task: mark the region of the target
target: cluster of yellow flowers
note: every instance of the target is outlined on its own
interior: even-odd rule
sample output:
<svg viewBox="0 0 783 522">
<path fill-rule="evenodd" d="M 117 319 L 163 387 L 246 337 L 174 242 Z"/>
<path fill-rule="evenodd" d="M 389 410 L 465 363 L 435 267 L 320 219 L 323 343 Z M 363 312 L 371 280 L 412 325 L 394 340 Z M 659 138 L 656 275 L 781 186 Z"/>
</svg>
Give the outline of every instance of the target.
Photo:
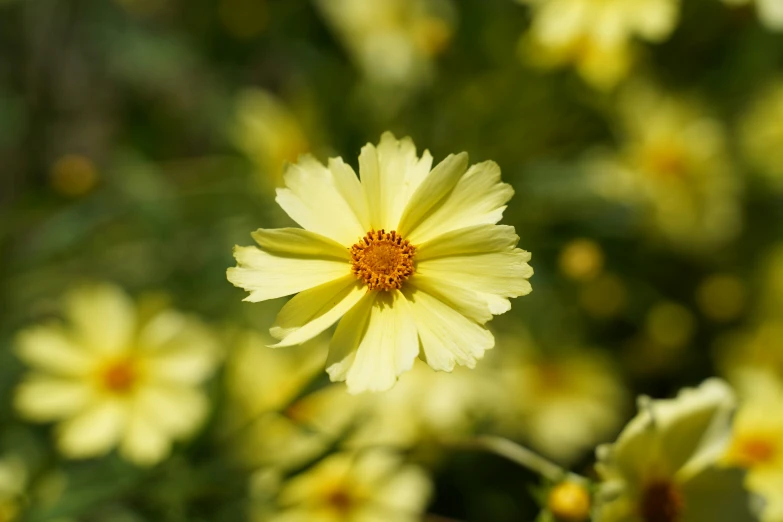
<svg viewBox="0 0 783 522">
<path fill-rule="evenodd" d="M 224 343 L 233 345 L 225 370 L 228 401 L 217 440 L 229 441 L 236 458 L 255 469 L 253 513 L 259 522 L 417 520 L 429 501 L 433 484 L 423 467 L 401 456 L 423 444 L 448 449 L 474 435 L 479 420 L 529 444 L 561 464 L 573 463 L 620 427 L 628 395 L 610 361 L 592 349 L 565 350 L 558 354 L 542 353 L 526 333 L 501 339 L 504 351 L 492 350 L 496 342 L 486 323 L 511 308 L 510 299 L 530 293 L 530 253 L 520 249 L 514 227 L 497 225 L 514 191 L 500 180 L 500 167 L 489 161 L 470 166 L 466 153 L 448 156 L 434 167 L 429 151 L 418 155 L 412 141 L 385 133 L 378 145 L 366 144 L 359 157 L 359 176 L 339 157 L 325 165 L 306 155 L 286 168 L 276 201 L 301 228 L 260 229 L 251 234 L 258 246 L 235 247 L 236 266 L 228 270 L 228 280 L 249 292 L 246 301 L 258 302 L 295 294 L 281 309 L 268 337 L 252 330 L 223 341 L 198 319 L 167 307 L 134 302 L 120 289 L 107 283 L 79 288 L 64 296 L 62 319 L 26 329 L 18 335 L 17 353 L 32 369 L 17 389 L 15 404 L 20 414 L 33 421 L 58 423 L 54 434 L 61 453 L 72 458 L 96 457 L 116 448 L 124 458 L 139 465 L 157 464 L 171 453 L 173 443 L 193 437 L 211 408 L 203 386 L 221 363 Z M 578 482 L 554 491 L 547 508 L 557 520 L 585 520 L 590 509 L 594 520 L 606 522 L 745 521 L 763 512 L 765 522 L 783 520 L 783 416 L 783 385 L 778 376 L 747 365 L 731 378 L 744 401 L 734 422 L 735 394 L 725 381 L 712 379 L 669 400 L 639 399 L 640 413 L 626 426 L 615 443 L 597 448 L 599 482 L 593 499 Z M 643 89 L 628 107 L 659 107 L 651 119 L 628 111 L 623 122 L 629 139 L 623 152 L 602 159 L 616 179 L 607 185 L 645 197 L 652 217 L 671 238 L 685 243 L 724 216 L 723 229 L 731 228 L 733 213 L 724 209 L 670 223 L 655 194 L 662 186 L 703 186 L 708 193 L 700 208 L 723 197 L 725 166 L 718 153 L 722 133 L 712 121 Z M 571 279 L 589 281 L 600 277 L 603 267 L 600 246 L 584 241 L 571 244 L 561 257 L 561 268 Z M 0 466 L 0 507 L 12 515 L 24 481 L 5 480 Z M 331 384 L 312 390 L 325 362 Z M 760 507 L 752 502 L 748 489 L 768 500 Z M 327 347 L 322 334 L 337 323 Z M 571 505 L 582 513 L 559 515 Z"/>
</svg>

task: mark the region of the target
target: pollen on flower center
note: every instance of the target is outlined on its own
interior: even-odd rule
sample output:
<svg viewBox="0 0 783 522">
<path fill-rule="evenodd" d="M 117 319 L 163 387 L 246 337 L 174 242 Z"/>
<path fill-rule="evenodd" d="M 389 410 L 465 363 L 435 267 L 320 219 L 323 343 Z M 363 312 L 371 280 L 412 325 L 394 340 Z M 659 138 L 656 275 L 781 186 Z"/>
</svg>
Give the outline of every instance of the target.
<svg viewBox="0 0 783 522">
<path fill-rule="evenodd" d="M 394 231 L 388 232 L 382 229 L 378 231 L 372 230 L 351 247 L 351 254 L 352 272 L 366 284 L 370 290 L 386 290 L 401 289 L 403 282 L 414 273 L 414 265 L 413 261 L 416 248 Z"/>
<path fill-rule="evenodd" d="M 116 393 L 126 393 L 132 389 L 137 380 L 138 372 L 132 361 L 124 359 L 112 363 L 105 367 L 100 376 L 103 387 L 108 391 Z"/>
<path fill-rule="evenodd" d="M 679 522 L 683 509 L 683 500 L 682 495 L 678 489 L 671 483 L 667 481 L 656 481 L 647 485 L 642 494 L 639 507 L 641 518 L 644 522 Z"/>
</svg>

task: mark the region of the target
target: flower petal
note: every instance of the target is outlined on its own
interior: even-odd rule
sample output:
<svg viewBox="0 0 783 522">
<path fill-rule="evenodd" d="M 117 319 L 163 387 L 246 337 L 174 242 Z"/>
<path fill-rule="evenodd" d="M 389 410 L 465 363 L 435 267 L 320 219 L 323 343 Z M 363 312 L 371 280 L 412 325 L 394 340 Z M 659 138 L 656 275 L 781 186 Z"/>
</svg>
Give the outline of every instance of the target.
<svg viewBox="0 0 783 522">
<path fill-rule="evenodd" d="M 65 299 L 65 312 L 74 327 L 74 340 L 84 347 L 97 353 L 112 354 L 119 353 L 129 348 L 135 330 L 136 322 L 135 306 L 128 296 L 118 287 L 112 285 L 104 284 L 77 289 L 68 294 Z"/>
<path fill-rule="evenodd" d="M 121 442 L 120 452 L 126 459 L 139 465 L 146 466 L 152 465 L 164 459 L 171 452 L 171 440 L 154 421 L 143 414 L 135 414 L 129 420 L 128 425 Z"/>
<path fill-rule="evenodd" d="M 362 227 L 364 231 L 369 231 L 371 227 L 370 220 L 370 215 L 365 195 L 362 189 L 361 183 L 353 168 L 338 157 L 329 159 L 329 169 L 333 176 L 335 184 L 338 190 L 348 203 Z"/>
<path fill-rule="evenodd" d="M 684 522 L 700 522 L 704 521 L 721 522 L 750 522 L 758 520 L 751 509 L 751 495 L 744 486 L 745 473 L 742 469 L 720 468 L 712 467 L 703 471 L 681 486 L 684 499 L 684 512 L 681 519 Z"/>
<path fill-rule="evenodd" d="M 453 230 L 433 238 L 417 246 L 416 255 L 416 260 L 420 262 L 429 259 L 443 257 L 479 254 L 493 252 L 510 251 L 517 245 L 519 238 L 513 226 L 484 224 Z"/>
<path fill-rule="evenodd" d="M 482 358 L 486 350 L 494 346 L 494 338 L 489 331 L 464 316 L 446 304 L 424 292 L 414 291 L 407 294 L 415 320 L 424 357 L 428 365 L 436 370 L 451 372 L 456 364 L 474 368 L 477 360 Z"/>
<path fill-rule="evenodd" d="M 365 391 L 381 391 L 391 388 L 400 374 L 410 369 L 419 351 L 419 346 L 414 319 L 409 304 L 400 291 L 368 293 L 369 298 L 365 297 L 342 319 L 333 338 L 327 363 L 327 371 L 333 380 L 346 380 L 349 393 L 355 394 Z"/>
<path fill-rule="evenodd" d="M 436 298 L 470 319 L 482 325 L 493 318 L 493 312 L 487 302 L 485 294 L 465 289 L 457 283 L 450 280 L 414 273 L 405 284 L 417 290 L 424 292 Z"/>
<path fill-rule="evenodd" d="M 127 419 L 127 409 L 125 404 L 117 399 L 105 399 L 97 402 L 81 413 L 58 426 L 57 435 L 58 446 L 64 455 L 74 458 L 82 458 L 96 456 L 106 453 L 116 444 L 125 428 Z"/>
<path fill-rule="evenodd" d="M 66 376 L 79 376 L 90 372 L 94 366 L 94 362 L 89 352 L 81 349 L 70 341 L 65 331 L 58 327 L 52 325 L 34 327 L 20 333 L 17 338 L 16 351 L 19 357 L 30 366 L 55 375 Z"/>
<path fill-rule="evenodd" d="M 85 408 L 94 399 L 94 391 L 87 381 L 75 380 L 69 380 L 54 378 L 42 375 L 33 374 L 23 380 L 17 389 L 14 399 L 15 407 L 25 419 L 41 422 L 46 422 L 68 417 Z"/>
<path fill-rule="evenodd" d="M 430 171 L 432 158 L 428 151 L 423 152 L 421 159 L 417 157 L 415 146 L 408 137 L 398 141 L 392 133 L 386 132 L 382 136 L 378 146 L 367 144 L 362 148 L 359 158 L 359 167 L 362 185 L 370 213 L 371 228 L 376 229 L 397 230 L 403 211 L 411 197 Z"/>
<path fill-rule="evenodd" d="M 134 415 L 141 415 L 151 422 L 162 432 L 173 438 L 182 438 L 187 436 L 197 429 L 205 417 L 208 409 L 208 402 L 203 392 L 191 386 L 173 385 L 148 384 L 140 388 L 133 399 Z"/>
<path fill-rule="evenodd" d="M 416 228 L 410 231 L 405 238 L 415 244 L 421 244 L 447 232 L 479 224 L 495 224 L 500 220 L 505 209 L 505 203 L 510 199 L 514 192 L 511 186 L 500 181 L 500 168 L 496 163 L 488 161 L 471 166 L 468 170 L 437 208 L 424 218 Z"/>
<path fill-rule="evenodd" d="M 360 219 L 353 211 L 353 206 L 360 206 L 359 201 L 353 204 L 345 198 L 353 196 L 345 185 L 344 172 L 340 173 L 340 181 L 336 182 L 334 175 L 331 171 L 311 156 L 305 155 L 300 157 L 297 163 L 288 165 L 284 174 L 284 180 L 286 187 L 277 189 L 276 201 L 291 218 L 305 229 L 325 236 L 342 245 L 350 246 L 367 232 Z M 341 193 L 341 189 L 346 190 L 345 194 Z"/>
<path fill-rule="evenodd" d="M 293 297 L 283 308 L 278 315 L 274 326 L 270 329 L 270 333 L 281 341 L 272 347 L 281 347 L 301 344 L 321 333 L 335 323 L 365 295 L 367 291 L 364 285 L 352 275 L 344 277 L 304 291 Z"/>
<path fill-rule="evenodd" d="M 334 258 L 338 260 L 350 260 L 350 254 L 348 248 L 320 234 L 297 228 L 282 228 L 278 229 L 259 229 L 251 234 L 253 238 L 263 250 L 274 255 L 289 256 L 299 256 L 323 258 Z"/>
<path fill-rule="evenodd" d="M 138 346 L 140 356 L 144 359 L 143 370 L 146 377 L 158 382 L 192 384 L 200 383 L 212 373 L 221 356 L 220 348 L 213 334 L 197 319 L 172 310 L 164 310 L 149 320 L 140 333 Z"/>
<path fill-rule="evenodd" d="M 454 187 L 460 178 L 464 175 L 468 165 L 468 156 L 465 152 L 455 155 L 449 155 L 434 168 L 418 187 L 407 203 L 400 219 L 397 231 L 405 238 L 427 215 Z"/>
<path fill-rule="evenodd" d="M 463 288 L 474 291 L 486 301 L 493 314 L 501 313 L 511 308 L 507 298 L 525 295 L 531 291 L 531 286 L 527 279 L 532 276 L 533 270 L 527 263 L 531 255 L 527 252 L 516 248 L 512 250 L 484 254 L 425 259 L 417 264 L 417 275 L 450 281 L 459 281 Z"/>
<path fill-rule="evenodd" d="M 328 282 L 350 273 L 350 264 L 346 261 L 338 261 L 333 259 L 278 256 L 263 251 L 255 247 L 235 247 L 234 253 L 238 266 L 227 269 L 227 278 L 233 284 L 251 292 L 245 301 L 257 302 L 293 294 Z"/>
</svg>

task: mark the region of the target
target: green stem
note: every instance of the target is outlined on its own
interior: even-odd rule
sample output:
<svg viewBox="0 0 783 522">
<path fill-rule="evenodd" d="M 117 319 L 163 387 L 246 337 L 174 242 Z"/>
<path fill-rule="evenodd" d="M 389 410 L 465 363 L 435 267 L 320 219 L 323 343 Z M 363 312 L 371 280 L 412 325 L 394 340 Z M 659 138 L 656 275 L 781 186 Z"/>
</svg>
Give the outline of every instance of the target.
<svg viewBox="0 0 783 522">
<path fill-rule="evenodd" d="M 568 471 L 560 466 L 525 447 L 502 437 L 497 436 L 485 435 L 457 444 L 462 447 L 488 451 L 518 464 L 542 476 L 552 482 L 560 482 L 566 479 L 582 484 L 589 484 L 588 479 L 577 474 Z"/>
</svg>

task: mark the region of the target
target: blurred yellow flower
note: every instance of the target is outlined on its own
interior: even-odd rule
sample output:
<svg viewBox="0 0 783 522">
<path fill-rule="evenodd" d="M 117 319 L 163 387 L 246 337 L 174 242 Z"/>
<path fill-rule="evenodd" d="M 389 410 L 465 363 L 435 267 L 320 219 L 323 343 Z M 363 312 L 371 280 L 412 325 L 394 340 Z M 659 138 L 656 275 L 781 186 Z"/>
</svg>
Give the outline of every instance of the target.
<svg viewBox="0 0 783 522">
<path fill-rule="evenodd" d="M 402 376 L 396 386 L 386 393 L 370 396 L 362 411 L 363 421 L 350 436 L 346 444 L 350 447 L 394 446 L 409 447 L 426 442 L 448 443 L 470 434 L 479 420 L 487 417 L 490 411 L 499 400 L 503 400 L 505 396 L 493 369 L 488 369 L 486 360 L 477 370 L 472 371 L 457 367 L 451 375 L 433 372 L 422 362 L 416 361 L 411 371 Z"/>
<path fill-rule="evenodd" d="M 317 0 L 316 4 L 329 24 L 337 34 L 357 65 L 372 83 L 389 86 L 414 87 L 427 82 L 433 71 L 432 60 L 448 46 L 454 29 L 455 10 L 450 0 L 375 0 L 371 3 L 364 0 Z"/>
<path fill-rule="evenodd" d="M 769 29 L 775 31 L 783 31 L 783 3 L 778 0 L 723 0 L 724 4 L 735 6 L 749 5 L 754 2 L 760 21 Z"/>
<path fill-rule="evenodd" d="M 409 522 L 418 522 L 431 494 L 431 481 L 424 471 L 414 465 L 406 464 L 399 455 L 383 450 L 370 450 L 356 453 L 342 453 L 329 456 L 311 468 L 284 483 L 277 498 L 278 510 L 264 518 L 262 522 L 376 522 L 380 521 Z"/>
<path fill-rule="evenodd" d="M 94 163 L 88 158 L 82 155 L 74 154 L 68 154 L 57 159 L 51 167 L 50 176 L 50 183 L 55 190 L 64 195 L 71 197 L 75 197 L 82 196 L 90 192 L 96 185 L 98 178 L 98 174 Z"/>
<path fill-rule="evenodd" d="M 308 140 L 297 118 L 283 102 L 268 92 L 258 89 L 247 89 L 238 95 L 236 103 L 236 116 L 231 133 L 235 145 L 254 162 L 268 184 L 275 186 L 281 185 L 284 165 L 288 162 L 294 162 L 300 155 L 309 151 L 310 147 Z"/>
<path fill-rule="evenodd" d="M 592 240 L 588 239 L 575 239 L 566 244 L 561 251 L 558 260 L 561 272 L 571 279 L 581 281 L 593 280 L 602 271 L 604 263 L 604 254 L 599 244 Z"/>
<path fill-rule="evenodd" d="M 700 283 L 696 291 L 696 300 L 702 313 L 711 319 L 718 321 L 729 321 L 735 319 L 741 315 L 745 308 L 747 291 L 745 284 L 739 277 L 729 274 L 713 274 Z"/>
<path fill-rule="evenodd" d="M 783 190 L 783 147 L 779 144 L 783 143 L 783 80 L 779 80 L 773 84 L 767 87 L 753 103 L 745 115 L 740 125 L 742 149 L 745 155 L 754 168 L 761 174 L 765 176 L 772 186 L 778 190 Z M 781 16 L 783 19 L 783 3 L 781 3 Z M 783 29 L 783 20 L 780 28 Z"/>
<path fill-rule="evenodd" d="M 619 436 L 615 444 L 599 446 L 597 468 L 601 478 L 594 516 L 595 522 L 675 522 L 682 521 L 739 522 L 756 520 L 750 509 L 749 495 L 743 487 L 744 471 L 736 468 L 726 468 L 717 465 L 726 449 L 731 427 L 731 417 L 736 402 L 732 390 L 721 380 L 709 379 L 696 389 L 683 389 L 675 399 L 663 400 L 640 399 L 640 411 Z"/>
<path fill-rule="evenodd" d="M 777 375 L 761 370 L 745 370 L 741 372 L 737 382 L 738 392 L 743 400 L 735 419 L 731 441 L 722 459 L 726 465 L 749 469 L 746 484 L 748 488 L 764 497 L 769 508 L 765 507 L 762 518 L 764 522 L 783 522 L 783 490 L 770 487 L 781 482 L 783 475 L 783 382 Z"/>
<path fill-rule="evenodd" d="M 0 461 L 0 521 L 5 522 L 10 522 L 17 519 L 19 513 L 24 492 L 27 485 L 28 475 L 27 469 L 22 460 L 15 456 L 4 456 Z"/>
<path fill-rule="evenodd" d="M 592 317 L 598 319 L 607 319 L 619 315 L 627 304 L 628 296 L 628 290 L 626 284 L 618 275 L 611 273 L 602 273 L 597 277 L 586 282 L 580 291 L 579 301 L 583 309 Z"/>
<path fill-rule="evenodd" d="M 326 347 L 316 340 L 290 350 L 272 350 L 268 349 L 269 340 L 254 331 L 241 334 L 227 362 L 225 373 L 228 399 L 222 424 L 224 431 L 220 436 L 228 438 L 232 451 L 241 461 L 254 467 L 289 469 L 300 466 L 321 454 L 341 436 L 355 416 L 357 410 L 363 403 L 357 397 L 346 394 L 345 388 L 332 385 L 304 395 L 306 388 L 322 369 Z"/>
<path fill-rule="evenodd" d="M 723 336 L 716 343 L 716 353 L 718 365 L 722 373 L 732 381 L 740 374 L 748 368 L 763 369 L 774 372 L 783 378 L 783 318 L 773 318 Z"/>
<path fill-rule="evenodd" d="M 606 89 L 612 88 L 627 75 L 633 60 L 632 42 L 637 38 L 652 42 L 660 42 L 668 38 L 678 22 L 680 0 L 638 0 L 634 2 L 623 0 L 516 0 L 520 3 L 531 5 L 533 9 L 533 20 L 529 31 L 521 40 L 521 50 L 532 63 L 546 67 L 554 67 L 573 64 L 584 79 L 597 88 Z"/>
<path fill-rule="evenodd" d="M 683 250 L 698 251 L 722 244 L 734 238 L 740 230 L 741 218 L 738 201 L 740 187 L 725 148 L 725 131 L 719 122 L 703 114 L 696 105 L 657 91 L 649 85 L 637 84 L 625 90 L 619 99 L 621 146 L 617 154 L 599 155 L 590 166 L 595 189 L 606 198 L 636 207 L 644 214 L 649 231 Z"/>
<path fill-rule="evenodd" d="M 450 155 L 431 171 L 432 157 L 426 150 L 420 159 L 412 142 L 385 133 L 378 146 L 365 145 L 359 159 L 361 183 L 352 168 L 338 158 L 330 159 L 328 168 L 307 155 L 285 173 L 286 188 L 277 190 L 277 203 L 303 228 L 261 229 L 251 234 L 260 247 L 234 247 L 238 266 L 227 269 L 228 280 L 251 293 L 245 300 L 255 302 L 296 294 L 282 309 L 270 333 L 281 341 L 275 346 L 289 346 L 303 343 L 340 321 L 330 345 L 326 369 L 333 381 L 346 381 L 350 393 L 391 388 L 399 375 L 410 369 L 419 355 L 435 370 L 452 371 L 457 364 L 472 367 L 494 343 L 494 337 L 483 325 L 494 316 L 510 310 L 510 298 L 530 293 L 530 254 L 516 247 L 518 239 L 513 227 L 496 225 L 514 191 L 500 180 L 500 168 L 491 160 L 468 168 L 467 154 Z"/>
<path fill-rule="evenodd" d="M 16 353 L 33 368 L 16 391 L 15 406 L 23 417 L 38 422 L 60 421 L 57 430 L 57 443 L 62 453 L 68 457 L 81 458 L 102 455 L 117 445 L 124 458 L 141 465 L 155 464 L 170 453 L 172 440 L 185 439 L 198 428 L 208 409 L 207 397 L 198 387 L 213 371 L 218 361 L 218 348 L 209 330 L 196 319 L 173 310 L 162 310 L 143 322 L 129 297 L 116 287 L 106 284 L 75 289 L 64 298 L 64 311 L 67 324 L 47 324 L 34 327 L 19 333 Z"/>
<path fill-rule="evenodd" d="M 537 349 L 531 342 L 521 335 L 516 338 L 506 338 L 506 355 L 501 366 L 499 379 L 506 394 L 499 416 L 500 430 L 516 435 L 521 434 L 534 449 L 562 464 L 571 464 L 599 442 L 604 442 L 620 427 L 628 400 L 628 394 L 611 362 L 600 353 L 584 349 L 564 351 L 556 354 Z M 512 347 L 519 349 L 515 354 L 511 352 Z"/>
<path fill-rule="evenodd" d="M 675 302 L 663 301 L 652 306 L 646 315 L 644 328 L 648 337 L 659 346 L 668 349 L 682 348 L 690 341 L 695 331 L 696 321 L 689 309 Z"/>
</svg>

